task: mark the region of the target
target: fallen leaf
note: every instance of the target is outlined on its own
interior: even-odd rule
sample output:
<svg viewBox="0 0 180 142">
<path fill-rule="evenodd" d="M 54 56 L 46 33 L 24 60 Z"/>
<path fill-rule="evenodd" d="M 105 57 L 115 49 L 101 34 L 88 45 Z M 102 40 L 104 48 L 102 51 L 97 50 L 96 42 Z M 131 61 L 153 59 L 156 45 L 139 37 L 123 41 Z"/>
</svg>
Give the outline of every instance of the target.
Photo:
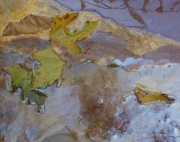
<svg viewBox="0 0 180 142">
<path fill-rule="evenodd" d="M 128 8 L 129 14 L 137 21 L 146 27 L 147 27 L 147 25 L 141 17 L 134 9 L 130 8 Z"/>
<path fill-rule="evenodd" d="M 51 22 L 52 20 L 46 17 L 42 16 L 38 16 L 30 14 L 31 15 L 26 16 L 24 19 L 19 22 L 10 22 L 4 30 L 3 32 L 3 36 L 12 36 L 10 35 L 16 36 L 22 34 L 35 34 L 41 31 L 41 30 L 45 30 L 50 29 L 51 25 Z"/>
<path fill-rule="evenodd" d="M 19 88 L 21 87 L 23 90 L 23 98 L 26 98 L 26 94 L 30 91 L 31 87 L 32 79 L 32 72 L 28 72 L 26 69 L 21 67 L 20 65 L 16 64 L 16 65 L 8 67 L 9 68 L 5 68 L 5 70 L 9 72 L 11 77 L 12 83 L 11 81 L 13 92 L 14 92 Z"/>
<path fill-rule="evenodd" d="M 32 55 L 37 61 L 41 63 L 41 67 L 35 71 L 36 74 L 34 78 L 33 84 L 31 89 L 33 90 L 33 89 L 45 86 L 49 86 L 49 85 L 53 84 L 53 82 L 61 77 L 62 71 L 65 64 L 65 62 L 50 49 L 44 49 L 46 50 L 36 52 Z"/>
<path fill-rule="evenodd" d="M 28 100 L 30 103 L 33 102 L 37 104 L 38 105 L 43 105 L 45 102 L 45 100 L 47 97 L 45 94 L 37 90 L 31 90 L 32 81 L 33 76 L 32 72 L 29 72 L 25 69 L 20 66 L 20 65 L 17 64 L 15 65 L 4 69 L 10 73 L 12 82 L 11 82 L 13 90 L 14 93 L 18 88 L 22 88 L 23 90 L 23 99 L 28 98 Z"/>
<path fill-rule="evenodd" d="M 174 100 L 173 98 L 169 98 L 167 94 L 157 92 L 153 92 L 144 90 L 139 87 L 135 87 L 134 92 L 137 98 L 137 99 L 140 104 L 143 104 L 151 102 L 160 101 L 169 102 L 173 102 Z"/>
<path fill-rule="evenodd" d="M 97 25 L 99 21 L 99 20 L 88 22 L 87 22 L 85 27 L 80 31 L 79 32 L 69 33 L 67 29 L 66 28 L 67 24 L 73 20 L 78 16 L 78 13 L 69 13 L 65 15 L 61 17 L 60 17 L 57 15 L 52 23 L 51 34 L 51 40 L 52 44 L 57 44 L 63 46 L 64 46 L 72 53 L 79 53 L 81 52 L 81 48 L 76 43 L 76 41 L 81 40 L 88 37 L 88 36 L 92 34 L 93 30 Z"/>
</svg>

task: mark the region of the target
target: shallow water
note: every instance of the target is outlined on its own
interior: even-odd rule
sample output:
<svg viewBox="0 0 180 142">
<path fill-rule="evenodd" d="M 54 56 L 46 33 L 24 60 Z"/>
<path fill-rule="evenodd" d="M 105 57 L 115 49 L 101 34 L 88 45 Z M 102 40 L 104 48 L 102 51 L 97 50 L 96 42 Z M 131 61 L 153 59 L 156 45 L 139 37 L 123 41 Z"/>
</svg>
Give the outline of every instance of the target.
<svg viewBox="0 0 180 142">
<path fill-rule="evenodd" d="M 180 141 L 179 136 L 180 131 L 179 110 L 180 106 L 179 87 L 180 68 L 179 61 L 179 44 L 171 40 L 159 36 L 129 28 L 126 28 L 110 20 L 93 13 L 81 12 L 77 20 L 68 25 L 68 29 L 76 29 L 87 20 L 101 19 L 100 23 L 93 35 L 88 38 L 77 42 L 84 51 L 77 55 L 73 55 L 67 52 L 66 48 L 56 48 L 55 50 L 63 59 L 67 61 L 62 77 L 59 81 L 43 90 L 49 95 L 44 106 L 41 107 L 42 114 L 38 113 L 37 108 L 32 105 L 28 105 L 26 101 L 22 101 L 20 93 L 15 97 L 12 92 L 8 92 L 6 89 L 5 79 L 7 74 L 2 68 L 18 63 L 29 69 L 33 69 L 35 60 L 31 58 L 31 53 L 41 50 L 47 47 L 51 48 L 48 30 L 43 36 L 27 35 L 22 35 L 15 37 L 2 37 L 3 44 L 0 53 L 0 83 L 1 81 L 0 90 L 1 101 L 0 108 L 0 132 L 4 141 L 18 142 L 41 141 L 45 138 L 44 142 L 66 139 L 70 141 L 78 141 L 82 142 L 97 141 L 110 141 L 114 142 L 123 141 L 137 141 L 135 142 L 144 141 L 150 142 L 157 141 Z M 172 104 L 158 101 L 142 105 L 138 103 L 137 99 L 134 93 L 134 87 L 139 86 L 146 90 L 165 93 L 176 100 Z M 44 4 L 48 10 L 43 13 L 39 7 L 39 14 L 43 14 L 52 18 L 55 15 L 60 11 L 68 11 L 60 7 L 53 7 L 53 3 L 50 8 Z M 35 8 L 31 11 L 37 12 Z M 44 2 L 39 1 L 39 5 Z M 64 3 L 69 4 L 69 1 Z"/>
</svg>

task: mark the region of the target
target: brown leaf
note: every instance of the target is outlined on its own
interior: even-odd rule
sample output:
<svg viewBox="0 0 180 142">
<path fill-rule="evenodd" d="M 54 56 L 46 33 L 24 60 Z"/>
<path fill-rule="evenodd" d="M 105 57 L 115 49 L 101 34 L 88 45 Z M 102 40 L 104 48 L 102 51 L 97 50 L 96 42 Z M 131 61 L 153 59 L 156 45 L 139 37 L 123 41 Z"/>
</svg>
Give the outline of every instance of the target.
<svg viewBox="0 0 180 142">
<path fill-rule="evenodd" d="M 83 10 L 86 6 L 83 0 L 81 0 L 81 10 Z"/>
<path fill-rule="evenodd" d="M 147 4 L 148 6 L 149 0 L 144 0 L 143 8 L 142 8 L 144 12 L 147 12 L 146 8 Z"/>
<path fill-rule="evenodd" d="M 51 26 L 51 22 L 52 20 L 46 17 L 42 16 L 38 16 L 30 14 L 31 15 L 26 16 L 24 19 L 19 22 L 10 22 L 4 30 L 3 32 L 3 36 L 9 36 L 13 35 L 16 36 L 22 34 L 35 34 L 42 30 L 46 30 L 50 28 Z"/>
<path fill-rule="evenodd" d="M 129 14 L 137 21 L 146 27 L 147 27 L 147 25 L 141 17 L 136 11 L 131 8 L 128 8 Z"/>
<path fill-rule="evenodd" d="M 171 11 L 173 11 L 175 7 L 179 4 L 180 4 L 180 2 L 178 1 L 174 3 L 173 4 L 170 10 Z"/>
</svg>

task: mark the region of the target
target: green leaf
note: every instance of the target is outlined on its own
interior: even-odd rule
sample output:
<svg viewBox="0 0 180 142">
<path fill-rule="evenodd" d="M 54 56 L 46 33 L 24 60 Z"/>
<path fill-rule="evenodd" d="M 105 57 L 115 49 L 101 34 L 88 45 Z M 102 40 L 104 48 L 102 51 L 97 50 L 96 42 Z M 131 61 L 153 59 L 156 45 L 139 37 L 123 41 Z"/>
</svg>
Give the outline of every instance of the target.
<svg viewBox="0 0 180 142">
<path fill-rule="evenodd" d="M 10 73 L 12 82 L 11 82 L 13 89 L 13 91 L 16 91 L 20 86 L 23 90 L 23 98 L 26 98 L 26 94 L 30 91 L 31 87 L 32 79 L 32 72 L 29 72 L 25 69 L 20 66 L 20 65 L 17 64 L 15 65 L 4 69 Z"/>
<path fill-rule="evenodd" d="M 72 33 L 72 34 L 68 32 L 68 30 L 66 28 L 67 24 L 73 20 L 78 16 L 78 13 L 67 13 L 67 14 L 61 17 L 60 17 L 57 15 L 52 23 L 51 34 L 51 41 L 53 44 L 57 44 L 63 46 L 65 46 L 71 53 L 75 53 L 76 54 L 81 52 L 81 49 L 76 43 L 77 40 L 81 40 L 88 37 L 88 36 L 92 34 L 93 30 L 97 25 L 99 21 L 99 20 L 88 22 L 87 22 L 85 27 L 79 32 Z"/>
<path fill-rule="evenodd" d="M 45 100 L 47 97 L 45 94 L 36 90 L 33 90 L 31 91 L 32 80 L 33 76 L 32 72 L 29 72 L 24 68 L 17 64 L 15 65 L 4 69 L 9 72 L 11 76 L 11 81 L 12 79 L 11 83 L 13 88 L 13 91 L 16 91 L 20 86 L 23 90 L 23 98 L 28 98 L 29 102 L 34 102 L 38 105 L 43 105 L 45 102 Z"/>
<path fill-rule="evenodd" d="M 34 79 L 33 84 L 31 89 L 34 90 L 36 88 L 42 87 L 44 86 L 48 86 L 52 84 L 53 84 L 53 82 L 61 77 L 62 72 L 65 62 L 50 49 L 45 49 L 45 50 L 37 52 L 32 55 L 37 61 L 41 63 L 41 67 L 40 68 L 36 70 L 36 74 Z"/>
<path fill-rule="evenodd" d="M 158 92 L 148 91 L 142 89 L 138 87 L 135 87 L 134 92 L 137 98 L 139 103 L 142 104 L 148 103 L 150 102 L 161 101 L 168 102 L 172 102 L 175 100 L 172 98 L 168 97 L 168 95 L 163 93 Z"/>
<path fill-rule="evenodd" d="M 34 102 L 38 105 L 43 105 L 44 104 L 47 97 L 46 94 L 45 94 L 41 92 L 36 90 L 32 90 L 32 91 L 27 93 L 27 97 L 30 103 Z"/>
</svg>

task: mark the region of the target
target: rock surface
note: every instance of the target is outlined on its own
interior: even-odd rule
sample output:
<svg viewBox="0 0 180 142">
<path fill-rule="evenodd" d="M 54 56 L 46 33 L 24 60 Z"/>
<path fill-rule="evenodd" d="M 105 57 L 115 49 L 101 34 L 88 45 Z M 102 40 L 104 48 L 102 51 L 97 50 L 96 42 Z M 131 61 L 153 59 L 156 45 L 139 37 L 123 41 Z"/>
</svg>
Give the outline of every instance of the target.
<svg viewBox="0 0 180 142">
<path fill-rule="evenodd" d="M 94 142 L 104 142 L 108 141 L 117 142 L 121 141 L 126 142 L 134 141 L 136 142 L 143 141 L 150 142 L 159 141 L 176 142 L 180 141 L 180 119 L 179 121 L 180 98 L 179 94 L 180 90 L 179 86 L 180 69 L 179 58 L 180 52 L 179 43 L 173 41 L 162 37 L 137 30 L 126 28 L 110 20 L 101 17 L 93 13 L 81 12 L 77 21 L 68 25 L 69 29 L 75 29 L 84 23 L 85 20 L 90 20 L 100 18 L 101 22 L 92 36 L 84 40 L 77 42 L 83 50 L 83 52 L 75 56 L 67 52 L 65 48 L 55 48 L 56 52 L 67 62 L 66 66 L 63 72 L 61 85 L 58 87 L 56 82 L 51 86 L 43 89 L 48 95 L 45 105 L 45 112 L 42 114 L 38 113 L 37 108 L 22 101 L 21 95 L 14 96 L 12 92 L 8 92 L 6 88 L 7 74 L 2 68 L 18 63 L 31 69 L 34 61 L 30 55 L 30 53 L 47 47 L 51 48 L 48 31 L 34 35 L 20 35 L 16 37 L 2 37 L 0 45 L 0 120 L 0 141 L 11 142 L 34 142 L 32 141 L 42 142 L 56 141 L 63 142 L 67 141 Z M 159 101 L 146 104 L 139 104 L 134 93 L 134 87 L 138 86 L 150 91 L 162 92 L 175 99 L 173 103 L 168 103 Z M 51 3 L 51 7 L 47 6 L 46 16 L 52 17 L 60 11 L 69 12 L 60 7 L 59 9 Z M 80 7 L 75 7 L 79 4 L 79 0 L 71 9 L 80 10 Z M 61 4 L 69 4 L 70 0 L 66 1 L 61 1 Z M 109 4 L 116 6 L 117 1 L 113 1 Z M 31 12 L 37 12 L 35 7 Z M 87 8 L 91 4 L 85 3 Z M 98 2 L 93 2 L 96 7 Z M 34 7 L 40 4 L 36 3 Z M 39 14 L 43 14 L 42 10 Z M 51 10 L 53 14 L 49 14 Z"/>
</svg>

